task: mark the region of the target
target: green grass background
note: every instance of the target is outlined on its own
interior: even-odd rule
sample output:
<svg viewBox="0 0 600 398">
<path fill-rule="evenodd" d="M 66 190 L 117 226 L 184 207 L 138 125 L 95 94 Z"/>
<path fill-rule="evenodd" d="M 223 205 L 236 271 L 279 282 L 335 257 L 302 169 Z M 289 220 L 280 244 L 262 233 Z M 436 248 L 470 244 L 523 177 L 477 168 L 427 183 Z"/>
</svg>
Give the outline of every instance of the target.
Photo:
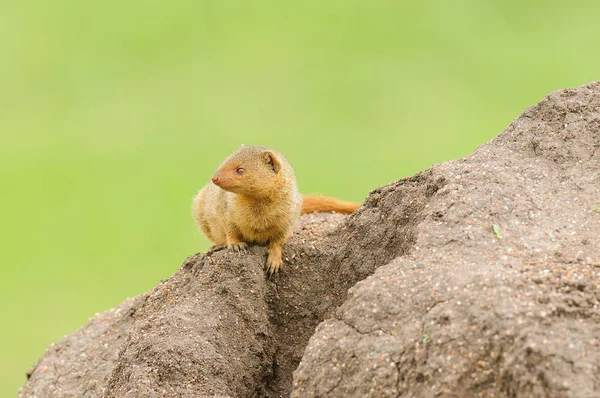
<svg viewBox="0 0 600 398">
<path fill-rule="evenodd" d="M 302 192 L 319 192 L 350 200 L 361 201 L 371 189 L 439 163 L 469 154 L 474 148 L 495 136 L 527 107 L 551 91 L 599 79 L 600 2 L 455 0 L 414 2 L 345 0 L 288 2 L 274 1 L 120 1 L 86 2 L 70 0 L 13 2 L 0 2 L 0 89 L 1 267 L 0 396 L 14 396 L 25 380 L 25 372 L 50 344 L 84 324 L 89 317 L 145 291 L 175 271 L 187 255 L 209 248 L 190 218 L 190 200 L 198 189 L 207 182 L 222 159 L 241 144 L 261 144 L 282 151 L 294 166 Z"/>
</svg>

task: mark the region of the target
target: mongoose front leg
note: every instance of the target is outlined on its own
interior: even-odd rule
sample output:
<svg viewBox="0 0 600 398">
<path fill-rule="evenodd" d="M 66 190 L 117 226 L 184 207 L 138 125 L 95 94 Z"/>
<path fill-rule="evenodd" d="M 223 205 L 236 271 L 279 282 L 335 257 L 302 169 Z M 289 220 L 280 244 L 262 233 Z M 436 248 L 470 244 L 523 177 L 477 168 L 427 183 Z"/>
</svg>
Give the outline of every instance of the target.
<svg viewBox="0 0 600 398">
<path fill-rule="evenodd" d="M 226 234 L 226 241 L 228 249 L 229 249 L 236 252 L 242 252 L 246 251 L 247 247 L 247 243 L 242 241 L 239 236 L 238 234 L 234 233 L 231 231 L 227 231 Z"/>
<path fill-rule="evenodd" d="M 270 241 L 268 248 L 268 255 L 266 264 L 267 272 L 270 276 L 279 272 L 280 268 L 283 266 L 282 253 L 282 248 L 283 242 L 277 241 Z"/>
</svg>

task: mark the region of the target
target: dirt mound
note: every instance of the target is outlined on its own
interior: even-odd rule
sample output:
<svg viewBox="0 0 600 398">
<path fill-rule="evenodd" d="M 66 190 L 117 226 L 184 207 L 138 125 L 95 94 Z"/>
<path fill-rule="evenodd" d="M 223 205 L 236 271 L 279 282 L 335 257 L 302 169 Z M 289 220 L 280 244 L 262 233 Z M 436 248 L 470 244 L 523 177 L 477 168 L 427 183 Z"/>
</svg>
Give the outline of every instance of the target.
<svg viewBox="0 0 600 398">
<path fill-rule="evenodd" d="M 172 277 L 162 282 L 149 293 L 92 319 L 86 326 L 51 347 L 32 370 L 19 396 L 160 397 L 239 396 L 257 397 L 366 396 L 465 396 L 589 397 L 600 394 L 600 208 L 600 82 L 555 93 L 522 114 L 501 135 L 466 158 L 440 165 L 372 192 L 359 210 L 348 217 L 336 215 L 309 215 L 302 218 L 299 229 L 284 249 L 286 272 L 273 281 L 265 280 L 263 268 L 267 250 L 253 246 L 245 256 L 216 250 L 190 257 Z"/>
</svg>

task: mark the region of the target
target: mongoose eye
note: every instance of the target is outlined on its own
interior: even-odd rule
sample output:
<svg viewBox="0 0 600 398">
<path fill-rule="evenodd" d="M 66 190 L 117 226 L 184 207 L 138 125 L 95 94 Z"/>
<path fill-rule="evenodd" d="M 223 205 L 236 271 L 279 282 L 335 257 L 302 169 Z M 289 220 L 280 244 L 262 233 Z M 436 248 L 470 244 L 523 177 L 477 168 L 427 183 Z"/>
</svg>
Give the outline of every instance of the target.
<svg viewBox="0 0 600 398">
<path fill-rule="evenodd" d="M 245 171 L 245 169 L 241 167 L 238 167 L 235 171 L 236 174 L 243 174 Z"/>
</svg>

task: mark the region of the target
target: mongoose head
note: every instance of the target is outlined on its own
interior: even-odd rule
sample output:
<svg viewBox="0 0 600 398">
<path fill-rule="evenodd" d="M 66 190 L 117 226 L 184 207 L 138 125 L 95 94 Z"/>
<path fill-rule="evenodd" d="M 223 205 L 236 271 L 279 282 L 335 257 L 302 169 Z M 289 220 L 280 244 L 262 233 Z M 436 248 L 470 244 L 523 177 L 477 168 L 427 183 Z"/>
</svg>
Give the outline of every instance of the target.
<svg viewBox="0 0 600 398">
<path fill-rule="evenodd" d="M 227 158 L 226 158 L 212 178 L 212 182 L 224 190 L 243 195 L 254 197 L 266 197 L 273 194 L 274 190 L 285 178 L 282 175 L 282 166 L 286 166 L 285 159 L 282 155 L 266 147 L 252 146 L 243 146 Z"/>
</svg>

